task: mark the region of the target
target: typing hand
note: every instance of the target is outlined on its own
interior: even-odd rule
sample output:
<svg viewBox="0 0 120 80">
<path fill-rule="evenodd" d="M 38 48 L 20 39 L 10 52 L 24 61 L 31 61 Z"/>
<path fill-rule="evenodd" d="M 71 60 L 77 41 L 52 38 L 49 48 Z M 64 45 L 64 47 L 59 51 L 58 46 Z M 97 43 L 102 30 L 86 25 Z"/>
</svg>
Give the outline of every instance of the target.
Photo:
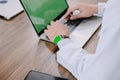
<svg viewBox="0 0 120 80">
<path fill-rule="evenodd" d="M 50 40 L 51 41 L 53 42 L 55 37 L 59 35 L 69 36 L 69 30 L 67 26 L 62 24 L 60 21 L 55 21 L 57 22 L 51 22 L 51 25 L 48 25 L 46 30 L 44 32 L 48 37 Z"/>
<path fill-rule="evenodd" d="M 74 6 L 69 8 L 64 17 L 64 18 L 68 20 L 68 19 L 75 20 L 73 19 L 84 18 L 89 17 L 98 12 L 98 6 L 97 5 L 85 4 L 82 3 L 78 4 Z M 76 10 L 80 12 L 79 13 L 72 16 L 71 17 L 71 13 L 74 13 Z"/>
</svg>

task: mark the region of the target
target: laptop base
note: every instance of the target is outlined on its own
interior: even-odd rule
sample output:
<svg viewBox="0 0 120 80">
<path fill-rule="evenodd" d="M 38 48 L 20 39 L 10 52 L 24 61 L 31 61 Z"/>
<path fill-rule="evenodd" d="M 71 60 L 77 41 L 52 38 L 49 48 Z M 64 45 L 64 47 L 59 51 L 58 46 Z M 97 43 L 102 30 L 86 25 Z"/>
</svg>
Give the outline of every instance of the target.
<svg viewBox="0 0 120 80">
<path fill-rule="evenodd" d="M 92 36 L 95 32 L 100 26 L 102 22 L 102 18 L 94 16 L 86 19 L 85 19 L 77 26 L 76 27 L 70 34 L 70 37 L 72 41 L 76 44 L 77 44 L 81 47 L 83 47 L 86 43 Z M 46 36 L 44 32 L 40 37 L 40 39 L 50 42 L 51 42 Z"/>
</svg>

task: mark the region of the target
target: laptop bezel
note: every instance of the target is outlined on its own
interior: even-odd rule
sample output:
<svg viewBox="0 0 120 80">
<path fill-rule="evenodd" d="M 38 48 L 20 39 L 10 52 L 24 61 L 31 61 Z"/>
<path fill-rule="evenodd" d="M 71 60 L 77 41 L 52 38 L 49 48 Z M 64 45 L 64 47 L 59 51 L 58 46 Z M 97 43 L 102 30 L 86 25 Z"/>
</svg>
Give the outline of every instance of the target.
<svg viewBox="0 0 120 80">
<path fill-rule="evenodd" d="M 26 13 L 29 19 L 32 24 L 32 26 L 33 26 L 36 33 L 37 33 L 38 37 L 40 37 L 40 35 L 44 33 L 44 29 L 45 30 L 47 26 L 40 32 L 38 33 L 36 28 L 35 27 L 35 26 L 30 17 L 23 4 L 21 0 L 19 0 L 21 4 L 24 9 L 25 13 Z M 65 14 L 69 7 L 67 1 L 65 0 L 67 7 L 63 12 L 62 12 L 54 19 L 52 20 L 54 21 L 58 20 Z M 49 22 L 48 26 L 50 24 Z"/>
</svg>

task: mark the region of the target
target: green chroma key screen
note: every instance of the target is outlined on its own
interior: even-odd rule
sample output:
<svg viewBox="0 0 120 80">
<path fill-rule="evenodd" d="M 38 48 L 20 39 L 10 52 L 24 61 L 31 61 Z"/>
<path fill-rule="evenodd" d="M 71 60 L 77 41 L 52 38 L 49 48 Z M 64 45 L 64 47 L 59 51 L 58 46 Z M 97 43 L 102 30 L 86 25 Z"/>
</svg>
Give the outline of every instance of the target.
<svg viewBox="0 0 120 80">
<path fill-rule="evenodd" d="M 30 19 L 38 35 L 40 35 L 49 23 L 57 18 L 62 12 L 68 8 L 68 6 L 66 2 L 66 0 L 21 0 L 21 2 Z"/>
</svg>

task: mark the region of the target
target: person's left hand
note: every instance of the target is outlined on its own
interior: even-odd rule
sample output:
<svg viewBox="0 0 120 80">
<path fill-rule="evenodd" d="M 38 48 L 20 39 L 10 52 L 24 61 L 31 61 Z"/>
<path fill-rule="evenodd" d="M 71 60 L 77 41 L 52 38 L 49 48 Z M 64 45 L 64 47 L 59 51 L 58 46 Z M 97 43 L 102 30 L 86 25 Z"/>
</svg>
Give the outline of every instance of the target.
<svg viewBox="0 0 120 80">
<path fill-rule="evenodd" d="M 55 37 L 59 35 L 69 36 L 69 31 L 67 26 L 62 24 L 60 21 L 53 22 L 53 20 L 50 25 L 47 26 L 47 29 L 45 29 L 44 33 L 47 35 L 51 42 L 52 41 L 53 42 Z"/>
</svg>

